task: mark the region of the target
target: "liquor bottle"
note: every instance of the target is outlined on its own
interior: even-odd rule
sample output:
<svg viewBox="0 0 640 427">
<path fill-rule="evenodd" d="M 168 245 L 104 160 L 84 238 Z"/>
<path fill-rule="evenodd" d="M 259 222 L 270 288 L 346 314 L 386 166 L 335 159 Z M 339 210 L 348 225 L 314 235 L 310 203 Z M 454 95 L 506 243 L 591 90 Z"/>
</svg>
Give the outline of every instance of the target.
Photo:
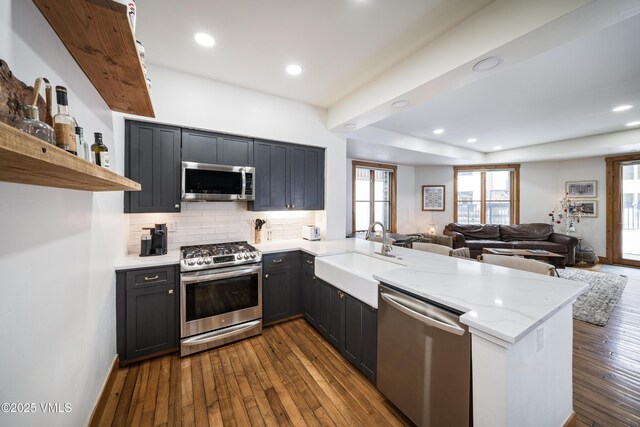
<svg viewBox="0 0 640 427">
<path fill-rule="evenodd" d="M 77 156 L 87 161 L 92 161 L 91 155 L 90 148 L 84 139 L 83 132 L 83 128 L 76 126 L 75 130 L 76 134 L 77 148 Z"/>
<path fill-rule="evenodd" d="M 104 145 L 101 133 L 94 133 L 95 142 L 92 146 L 91 149 L 93 156 L 93 160 L 96 165 L 104 167 L 108 169 L 109 165 L 108 148 Z"/>
<path fill-rule="evenodd" d="M 75 119 L 69 115 L 67 91 L 65 87 L 60 86 L 56 86 L 56 91 L 58 107 L 58 113 L 54 117 L 54 128 L 56 136 L 56 145 L 61 148 L 75 155 L 77 154 L 75 128 Z"/>
</svg>

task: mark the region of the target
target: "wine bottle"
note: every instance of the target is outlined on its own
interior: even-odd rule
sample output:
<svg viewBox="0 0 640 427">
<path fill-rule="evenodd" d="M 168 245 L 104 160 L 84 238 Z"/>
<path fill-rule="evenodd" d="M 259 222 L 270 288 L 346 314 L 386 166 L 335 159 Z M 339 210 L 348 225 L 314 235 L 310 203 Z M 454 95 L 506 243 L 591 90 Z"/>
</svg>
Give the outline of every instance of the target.
<svg viewBox="0 0 640 427">
<path fill-rule="evenodd" d="M 69 115 L 67 89 L 61 86 L 56 86 L 56 91 L 58 107 L 58 113 L 54 117 L 54 129 L 56 137 L 56 145 L 61 148 L 75 155 L 77 155 L 75 127 L 75 119 Z"/>
<path fill-rule="evenodd" d="M 94 135 L 95 143 L 91 146 L 91 150 L 93 155 L 93 160 L 96 165 L 101 166 L 108 169 L 109 165 L 108 148 L 104 145 L 101 133 L 96 132 Z"/>
</svg>

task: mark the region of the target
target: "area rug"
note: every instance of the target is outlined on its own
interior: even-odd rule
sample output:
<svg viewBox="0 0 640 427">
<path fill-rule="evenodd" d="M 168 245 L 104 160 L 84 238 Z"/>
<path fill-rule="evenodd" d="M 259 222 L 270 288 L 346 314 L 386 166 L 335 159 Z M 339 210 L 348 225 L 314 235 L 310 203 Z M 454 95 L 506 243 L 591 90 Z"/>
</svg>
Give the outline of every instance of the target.
<svg viewBox="0 0 640 427">
<path fill-rule="evenodd" d="M 619 298 L 625 288 L 628 278 L 620 275 L 583 270 L 571 268 L 557 270 L 560 277 L 571 280 L 581 281 L 589 285 L 587 291 L 578 297 L 573 307 L 573 318 L 600 326 L 605 326 L 611 314 L 615 308 Z"/>
</svg>

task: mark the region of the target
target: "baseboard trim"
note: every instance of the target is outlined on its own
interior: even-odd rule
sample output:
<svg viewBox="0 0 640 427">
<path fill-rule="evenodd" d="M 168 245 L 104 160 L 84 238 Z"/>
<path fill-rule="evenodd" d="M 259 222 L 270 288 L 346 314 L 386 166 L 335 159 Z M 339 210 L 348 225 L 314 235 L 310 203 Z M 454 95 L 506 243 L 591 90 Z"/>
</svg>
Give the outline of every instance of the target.
<svg viewBox="0 0 640 427">
<path fill-rule="evenodd" d="M 564 421 L 563 427 L 576 427 L 577 423 L 577 415 L 575 411 L 572 411 L 571 415 L 568 418 L 565 422 Z"/>
<path fill-rule="evenodd" d="M 599 263 L 602 264 L 611 264 L 610 260 L 606 257 L 603 256 L 599 256 Z"/>
<path fill-rule="evenodd" d="M 116 378 L 119 364 L 119 358 L 116 353 L 110 369 L 94 407 L 90 418 L 89 419 L 88 427 L 98 427 L 109 398 L 109 396 Z"/>
</svg>

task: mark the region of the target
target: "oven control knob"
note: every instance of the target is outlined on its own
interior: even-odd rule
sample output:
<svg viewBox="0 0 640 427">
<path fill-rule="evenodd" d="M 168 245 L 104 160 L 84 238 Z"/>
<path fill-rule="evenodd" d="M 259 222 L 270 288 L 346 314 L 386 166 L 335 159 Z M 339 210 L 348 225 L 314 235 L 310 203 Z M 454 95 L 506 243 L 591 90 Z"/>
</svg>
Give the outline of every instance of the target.
<svg viewBox="0 0 640 427">
<path fill-rule="evenodd" d="M 238 254 L 236 258 L 238 259 L 236 260 L 241 260 L 243 258 L 241 254 Z"/>
<path fill-rule="evenodd" d="M 191 259 L 190 258 L 187 262 L 189 266 L 191 266 L 195 265 L 195 260 Z"/>
<path fill-rule="evenodd" d="M 212 260 L 210 257 L 208 257 L 204 259 L 205 264 L 211 264 Z"/>
<path fill-rule="evenodd" d="M 256 258 L 256 253 L 253 253 L 253 251 L 250 255 L 251 258 L 254 259 Z"/>
<path fill-rule="evenodd" d="M 244 253 L 246 254 L 244 254 L 244 259 L 247 260 L 249 259 L 249 254 Z"/>
<path fill-rule="evenodd" d="M 203 264 L 203 260 L 204 259 L 200 258 L 197 260 L 197 264 L 199 265 L 202 265 Z"/>
</svg>

